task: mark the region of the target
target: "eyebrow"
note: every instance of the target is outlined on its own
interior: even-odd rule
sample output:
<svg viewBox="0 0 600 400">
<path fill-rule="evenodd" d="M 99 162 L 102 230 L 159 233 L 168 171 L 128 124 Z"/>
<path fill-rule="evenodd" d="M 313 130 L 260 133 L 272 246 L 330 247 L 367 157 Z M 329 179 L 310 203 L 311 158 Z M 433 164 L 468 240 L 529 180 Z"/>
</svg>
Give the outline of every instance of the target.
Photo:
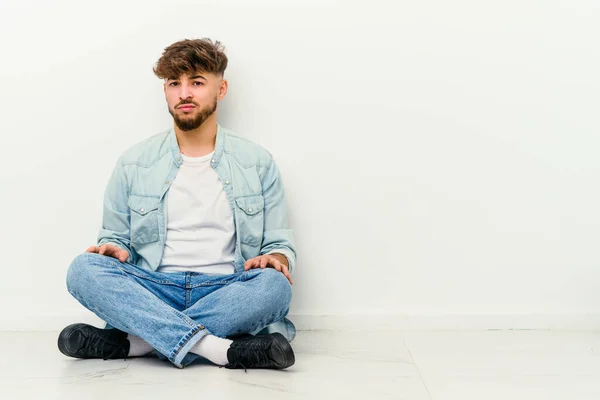
<svg viewBox="0 0 600 400">
<path fill-rule="evenodd" d="M 189 78 L 190 79 L 196 79 L 201 78 L 207 81 L 207 80 L 208 79 L 201 75 L 196 75 Z M 167 81 L 175 81 L 179 80 L 179 78 L 167 78 Z"/>
</svg>

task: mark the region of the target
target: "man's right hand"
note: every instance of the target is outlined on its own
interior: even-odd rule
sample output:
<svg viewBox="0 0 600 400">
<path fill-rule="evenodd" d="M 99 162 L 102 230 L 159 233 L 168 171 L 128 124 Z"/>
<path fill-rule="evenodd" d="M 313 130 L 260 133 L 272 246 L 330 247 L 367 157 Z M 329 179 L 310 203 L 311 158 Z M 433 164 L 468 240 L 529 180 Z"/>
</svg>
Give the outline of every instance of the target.
<svg viewBox="0 0 600 400">
<path fill-rule="evenodd" d="M 128 259 L 129 255 L 128 251 L 125 250 L 117 246 L 109 244 L 104 244 L 100 246 L 91 246 L 84 252 L 89 253 L 97 253 L 101 255 L 112 257 L 119 260 L 119 261 L 124 262 Z"/>
</svg>

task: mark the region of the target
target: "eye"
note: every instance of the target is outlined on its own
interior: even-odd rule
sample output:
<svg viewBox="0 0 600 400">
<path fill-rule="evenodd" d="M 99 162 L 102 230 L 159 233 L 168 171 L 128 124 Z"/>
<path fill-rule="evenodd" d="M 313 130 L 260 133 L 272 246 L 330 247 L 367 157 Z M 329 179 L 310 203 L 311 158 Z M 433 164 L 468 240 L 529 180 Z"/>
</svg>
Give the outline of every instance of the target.
<svg viewBox="0 0 600 400">
<path fill-rule="evenodd" d="M 178 84 L 178 82 L 172 82 L 168 85 L 171 86 Z"/>
<path fill-rule="evenodd" d="M 198 81 L 194 81 L 194 84 L 201 85 L 203 85 L 203 82 Z"/>
</svg>

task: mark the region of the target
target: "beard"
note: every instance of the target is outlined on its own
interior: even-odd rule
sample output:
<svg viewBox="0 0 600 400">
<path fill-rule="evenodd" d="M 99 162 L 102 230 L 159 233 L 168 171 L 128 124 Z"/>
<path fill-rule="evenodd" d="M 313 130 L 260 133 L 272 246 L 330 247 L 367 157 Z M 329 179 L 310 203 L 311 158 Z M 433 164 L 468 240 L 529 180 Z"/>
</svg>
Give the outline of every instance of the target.
<svg viewBox="0 0 600 400">
<path fill-rule="evenodd" d="M 172 116 L 177 127 L 183 131 L 188 131 L 196 129 L 202 125 L 217 109 L 217 96 L 215 96 L 213 103 L 197 111 L 195 115 L 182 115 L 178 114 L 169 108 L 169 112 Z M 195 103 L 189 102 L 184 103 L 180 103 L 178 106 L 185 104 L 193 104 L 198 107 Z"/>
</svg>

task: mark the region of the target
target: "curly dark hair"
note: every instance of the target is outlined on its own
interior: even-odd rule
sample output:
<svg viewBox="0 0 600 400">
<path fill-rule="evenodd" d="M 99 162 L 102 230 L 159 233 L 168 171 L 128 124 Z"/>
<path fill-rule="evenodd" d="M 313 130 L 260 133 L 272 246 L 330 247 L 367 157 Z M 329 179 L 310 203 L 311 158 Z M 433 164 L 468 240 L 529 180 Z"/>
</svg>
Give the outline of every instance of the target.
<svg viewBox="0 0 600 400">
<path fill-rule="evenodd" d="M 212 73 L 223 77 L 228 61 L 227 57 L 224 52 L 224 48 L 218 40 L 214 42 L 208 38 L 200 39 L 185 39 L 172 44 L 166 48 L 153 69 L 155 75 L 162 79 L 176 79 L 183 75 L 188 75 L 198 72 Z"/>
</svg>

